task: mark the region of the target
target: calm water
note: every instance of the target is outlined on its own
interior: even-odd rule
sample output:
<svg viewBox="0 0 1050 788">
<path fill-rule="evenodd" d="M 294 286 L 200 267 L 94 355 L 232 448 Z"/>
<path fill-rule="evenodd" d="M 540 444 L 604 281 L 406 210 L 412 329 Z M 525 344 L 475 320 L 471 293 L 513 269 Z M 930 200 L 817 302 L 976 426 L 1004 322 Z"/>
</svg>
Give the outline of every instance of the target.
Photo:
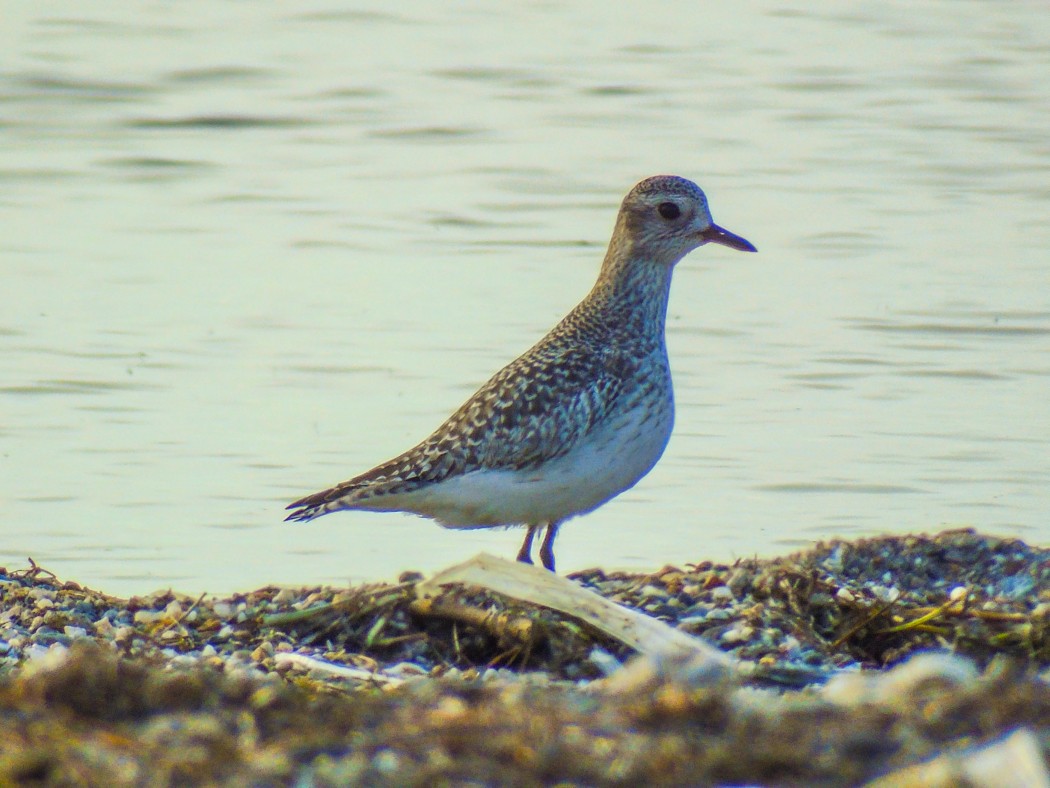
<svg viewBox="0 0 1050 788">
<path fill-rule="evenodd" d="M 0 242 L 4 287 L 0 320 L 0 564 L 23 567 L 27 555 L 63 576 L 124 595 L 171 585 L 188 592 L 392 577 L 405 568 L 436 569 L 484 549 L 512 557 L 522 532 L 448 532 L 413 516 L 343 513 L 300 526 L 282 524 L 285 503 L 373 466 L 423 437 L 495 370 L 531 345 L 586 293 L 594 279 L 620 198 L 635 181 L 658 172 L 682 173 L 707 189 L 716 220 L 759 246 L 758 256 L 707 246 L 682 262 L 673 287 L 668 335 L 679 405 L 676 433 L 661 464 L 634 490 L 562 531 L 559 565 L 654 568 L 666 563 L 781 552 L 818 538 L 969 526 L 1043 543 L 1050 539 L 1050 19 L 1044 2 L 926 2 L 818 12 L 808 3 L 667 4 L 647 15 L 597 2 L 533 3 L 497 13 L 490 5 L 316 3 L 3 4 L 0 74 Z"/>
</svg>

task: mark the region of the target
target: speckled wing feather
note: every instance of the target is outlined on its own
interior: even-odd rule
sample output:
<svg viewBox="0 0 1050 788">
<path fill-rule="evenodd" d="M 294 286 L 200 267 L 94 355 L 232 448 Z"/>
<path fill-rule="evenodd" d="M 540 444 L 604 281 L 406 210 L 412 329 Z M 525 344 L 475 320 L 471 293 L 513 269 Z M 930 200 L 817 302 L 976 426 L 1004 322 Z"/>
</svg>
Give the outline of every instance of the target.
<svg viewBox="0 0 1050 788">
<path fill-rule="evenodd" d="M 575 322 L 572 315 L 529 351 L 496 374 L 427 439 L 401 455 L 357 477 L 292 503 L 290 520 L 308 520 L 328 512 L 387 495 L 405 493 L 448 478 L 483 469 L 526 469 L 566 454 L 614 409 L 624 383 L 636 370 L 626 356 L 604 342 L 586 343 L 578 332 L 568 337 L 567 327 Z"/>
</svg>

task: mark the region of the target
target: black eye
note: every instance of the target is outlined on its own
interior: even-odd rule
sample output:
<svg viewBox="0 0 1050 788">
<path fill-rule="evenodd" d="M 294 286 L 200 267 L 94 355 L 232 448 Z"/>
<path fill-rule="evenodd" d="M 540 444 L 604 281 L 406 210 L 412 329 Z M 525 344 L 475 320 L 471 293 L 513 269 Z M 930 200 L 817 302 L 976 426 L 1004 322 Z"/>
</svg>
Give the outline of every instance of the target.
<svg viewBox="0 0 1050 788">
<path fill-rule="evenodd" d="M 667 220 L 673 220 L 678 218 L 681 213 L 680 209 L 674 202 L 665 202 L 658 205 L 657 210 L 662 217 Z"/>
</svg>

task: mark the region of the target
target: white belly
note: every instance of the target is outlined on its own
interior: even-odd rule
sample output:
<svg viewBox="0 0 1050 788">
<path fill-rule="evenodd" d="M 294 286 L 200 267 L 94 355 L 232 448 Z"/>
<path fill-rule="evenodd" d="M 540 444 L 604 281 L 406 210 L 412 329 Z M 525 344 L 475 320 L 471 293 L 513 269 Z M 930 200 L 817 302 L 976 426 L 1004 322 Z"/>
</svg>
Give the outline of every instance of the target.
<svg viewBox="0 0 1050 788">
<path fill-rule="evenodd" d="M 381 499 L 382 508 L 409 511 L 435 519 L 447 527 L 468 528 L 528 524 L 559 521 L 591 511 L 632 486 L 651 470 L 664 451 L 673 427 L 673 404 L 651 411 L 636 408 L 610 421 L 567 454 L 541 466 L 525 470 L 482 470 L 459 476 L 414 492 Z"/>
</svg>

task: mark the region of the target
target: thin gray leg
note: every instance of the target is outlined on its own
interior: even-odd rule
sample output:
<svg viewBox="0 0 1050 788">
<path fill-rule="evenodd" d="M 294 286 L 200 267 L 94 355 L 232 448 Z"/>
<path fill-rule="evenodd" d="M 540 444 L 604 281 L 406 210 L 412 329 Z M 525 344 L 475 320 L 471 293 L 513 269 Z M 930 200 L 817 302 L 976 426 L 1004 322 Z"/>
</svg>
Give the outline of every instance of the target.
<svg viewBox="0 0 1050 788">
<path fill-rule="evenodd" d="M 556 522 L 552 522 L 548 524 L 540 550 L 540 556 L 543 566 L 552 572 L 555 572 L 555 562 L 553 546 L 560 524 Z"/>
<path fill-rule="evenodd" d="M 517 561 L 525 563 L 532 564 L 533 562 L 531 555 L 532 544 L 535 533 L 539 526 L 537 525 L 529 525 L 527 531 L 524 541 L 517 555 Z"/>
</svg>

